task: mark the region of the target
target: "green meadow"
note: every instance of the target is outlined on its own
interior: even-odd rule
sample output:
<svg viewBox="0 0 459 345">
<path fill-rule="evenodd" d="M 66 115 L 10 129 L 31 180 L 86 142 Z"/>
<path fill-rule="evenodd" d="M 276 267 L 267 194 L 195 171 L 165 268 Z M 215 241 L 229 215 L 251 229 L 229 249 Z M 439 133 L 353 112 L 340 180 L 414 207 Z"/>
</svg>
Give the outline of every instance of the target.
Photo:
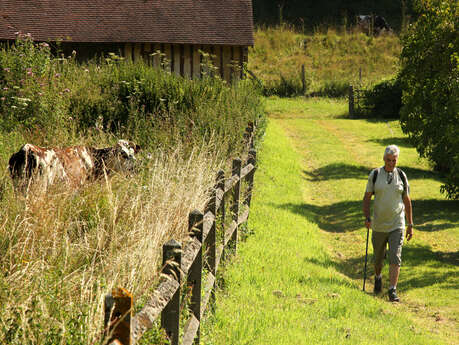
<svg viewBox="0 0 459 345">
<path fill-rule="evenodd" d="M 442 180 L 409 144 L 396 121 L 354 120 L 345 118 L 346 101 L 309 98 L 281 99 L 267 98 L 269 122 L 260 154 L 259 166 L 255 179 L 255 193 L 249 223 L 250 236 L 239 245 L 238 251 L 224 273 L 224 281 L 218 294 L 216 312 L 207 319 L 203 332 L 204 344 L 457 344 L 459 300 L 457 293 L 458 277 L 459 202 L 445 200 L 438 190 Z M 415 225 L 413 239 L 404 245 L 402 269 L 398 287 L 401 303 L 392 305 L 385 294 L 373 296 L 372 248 L 370 244 L 367 288 L 362 291 L 366 233 L 363 222 L 362 199 L 369 170 L 382 164 L 383 148 L 392 142 L 401 148 L 399 165 L 407 174 L 410 183 Z M 388 269 L 387 262 L 383 272 L 383 292 L 387 291 Z"/>
</svg>

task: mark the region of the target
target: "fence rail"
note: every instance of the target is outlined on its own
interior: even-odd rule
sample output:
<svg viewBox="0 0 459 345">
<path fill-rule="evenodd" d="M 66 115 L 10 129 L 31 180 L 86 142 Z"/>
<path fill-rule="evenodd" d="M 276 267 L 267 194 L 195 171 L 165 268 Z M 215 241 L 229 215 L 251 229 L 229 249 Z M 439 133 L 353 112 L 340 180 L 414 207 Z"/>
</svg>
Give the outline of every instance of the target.
<svg viewBox="0 0 459 345">
<path fill-rule="evenodd" d="M 210 200 L 206 205 L 203 213 L 198 210 L 191 212 L 188 219 L 190 239 L 184 247 L 173 239 L 163 245 L 163 267 L 160 282 L 141 311 L 133 315 L 133 297 L 129 292 L 121 288 L 115 289 L 105 297 L 104 335 L 106 344 L 119 345 L 135 345 L 147 331 L 153 328 L 155 321 L 161 318 L 161 326 L 165 331 L 171 345 L 200 344 L 200 321 L 209 305 L 214 302 L 218 268 L 228 255 L 228 249 L 236 253 L 240 227 L 248 221 L 256 162 L 256 152 L 254 148 L 254 138 L 255 126 L 250 123 L 244 136 L 247 144 L 248 157 L 244 164 L 239 158 L 233 160 L 231 176 L 226 179 L 223 169 L 218 172 Z M 183 326 L 183 336 L 179 339 L 181 318 L 180 320 L 181 309 L 186 304 L 190 315 Z M 186 286 L 190 293 L 186 303 L 181 296 L 181 286 Z M 225 222 L 227 211 L 231 213 L 231 222 Z M 242 185 L 245 181 L 245 196 L 241 198 Z M 206 278 L 203 286 L 203 268 L 206 272 Z M 226 207 L 228 196 L 229 208 Z M 203 254 L 203 246 L 206 250 Z"/>
</svg>

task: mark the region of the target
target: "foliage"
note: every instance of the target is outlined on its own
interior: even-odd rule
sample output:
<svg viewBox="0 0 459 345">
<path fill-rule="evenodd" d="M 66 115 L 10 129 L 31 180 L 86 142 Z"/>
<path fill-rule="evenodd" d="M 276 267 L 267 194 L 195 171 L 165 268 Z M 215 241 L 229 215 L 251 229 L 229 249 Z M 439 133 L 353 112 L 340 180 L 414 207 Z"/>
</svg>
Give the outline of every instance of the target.
<svg viewBox="0 0 459 345">
<path fill-rule="evenodd" d="M 401 122 L 403 130 L 408 135 L 422 157 L 426 157 L 433 163 L 435 168 L 446 175 L 448 181 L 441 188 L 449 198 L 459 198 L 459 96 L 459 6 L 456 0 L 420 0 L 417 4 L 421 14 L 418 20 L 403 37 L 403 48 L 401 56 L 402 69 L 400 74 L 403 87 L 403 107 L 401 113 Z"/>
<path fill-rule="evenodd" d="M 0 167 L 0 253 L 0 340 L 9 344 L 102 344 L 103 300 L 112 287 L 121 286 L 131 291 L 140 305 L 146 301 L 143 297 L 156 286 L 159 276 L 161 245 L 172 238 L 182 241 L 188 238 L 188 214 L 193 208 L 202 209 L 215 182 L 216 171 L 227 166 L 231 158 L 241 153 L 245 146 L 243 134 L 248 122 L 259 120 L 261 130 L 266 125 L 262 115 L 263 105 L 259 89 L 247 80 L 240 80 L 231 85 L 216 77 L 207 76 L 201 80 L 188 80 L 162 70 L 125 60 L 113 54 L 105 59 L 81 65 L 77 63 L 75 55 L 54 57 L 46 44 L 34 44 L 30 35 L 19 35 L 14 45 L 0 49 Z M 26 142 L 44 146 L 62 146 L 80 144 L 105 147 L 120 137 L 133 140 L 142 145 L 139 160 L 139 172 L 133 176 L 115 175 L 103 181 L 96 181 L 76 190 L 57 184 L 44 193 L 31 189 L 27 196 L 15 194 L 6 165 L 10 155 Z M 165 336 L 152 330 L 147 341 L 160 341 Z"/>
<path fill-rule="evenodd" d="M 26 140 L 33 140 L 35 144 L 52 145 L 63 145 L 81 141 L 82 136 L 100 143 L 101 136 L 111 141 L 110 136 L 127 137 L 135 140 L 144 147 L 172 147 L 179 141 L 192 145 L 218 138 L 221 145 L 219 149 L 222 156 L 234 154 L 239 150 L 239 140 L 248 122 L 253 121 L 261 114 L 262 105 L 258 89 L 249 80 L 240 80 L 231 85 L 217 77 L 207 75 L 201 80 L 190 80 L 160 69 L 156 69 L 142 63 L 134 63 L 112 54 L 107 58 L 80 66 L 74 56 L 54 58 L 47 44 L 34 45 L 31 36 L 20 34 L 15 44 L 0 51 L 0 128 L 6 132 L 16 130 L 24 134 Z"/>
<path fill-rule="evenodd" d="M 365 117 L 376 118 L 399 118 L 399 114 L 402 104 L 401 105 L 402 91 L 400 81 L 397 77 L 383 81 L 366 90 L 362 90 L 362 97 L 358 99 L 359 104 L 356 104 L 357 114 Z"/>
</svg>

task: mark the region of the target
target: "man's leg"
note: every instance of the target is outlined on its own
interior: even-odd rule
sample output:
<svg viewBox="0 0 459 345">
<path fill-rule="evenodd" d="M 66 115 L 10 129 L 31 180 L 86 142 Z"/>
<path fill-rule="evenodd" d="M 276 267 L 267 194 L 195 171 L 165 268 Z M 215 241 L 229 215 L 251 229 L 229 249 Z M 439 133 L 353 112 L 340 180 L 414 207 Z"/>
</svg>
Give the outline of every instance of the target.
<svg viewBox="0 0 459 345">
<path fill-rule="evenodd" d="M 373 231 L 372 234 L 372 241 L 374 256 L 375 278 L 374 293 L 379 293 L 382 289 L 382 280 L 381 273 L 385 256 L 386 245 L 388 238 L 388 233 L 381 232 L 377 232 Z"/>
<path fill-rule="evenodd" d="M 399 299 L 396 293 L 396 289 L 398 281 L 400 271 L 401 259 L 402 247 L 404 238 L 404 234 L 402 229 L 398 229 L 391 232 L 389 236 L 389 259 L 390 263 L 389 270 L 390 285 L 388 293 L 390 302 L 398 302 Z"/>
<path fill-rule="evenodd" d="M 389 274 L 390 284 L 392 287 L 396 287 L 397 285 L 398 280 L 400 271 L 400 265 L 394 264 L 390 264 L 389 269 Z"/>
</svg>

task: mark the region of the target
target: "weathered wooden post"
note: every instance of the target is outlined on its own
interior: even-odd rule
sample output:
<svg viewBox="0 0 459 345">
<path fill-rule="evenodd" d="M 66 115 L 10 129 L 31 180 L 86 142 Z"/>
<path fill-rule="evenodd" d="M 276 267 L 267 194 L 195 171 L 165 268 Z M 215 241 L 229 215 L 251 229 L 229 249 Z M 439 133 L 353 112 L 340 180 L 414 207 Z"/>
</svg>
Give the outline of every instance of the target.
<svg viewBox="0 0 459 345">
<path fill-rule="evenodd" d="M 166 332 L 170 340 L 170 345 L 178 345 L 179 341 L 179 331 L 180 309 L 180 288 L 178 288 L 173 297 L 163 310 L 161 314 L 161 326 Z M 170 241 L 163 245 L 163 267 L 164 265 L 163 273 L 178 281 L 180 286 L 181 277 L 180 279 L 180 272 L 182 248 L 180 243 L 172 239 Z"/>
<path fill-rule="evenodd" d="M 247 163 L 253 165 L 253 169 L 251 170 L 247 176 L 247 185 L 248 183 L 247 192 L 247 196 L 244 203 L 246 204 L 248 208 L 250 208 L 253 186 L 254 176 L 256 168 L 256 157 L 257 153 L 256 150 L 251 149 L 249 152 Z"/>
<path fill-rule="evenodd" d="M 217 190 L 219 181 L 219 177 L 217 174 L 217 181 L 210 200 L 207 206 L 206 213 L 211 212 L 214 218 L 213 219 L 208 233 L 206 239 L 207 254 L 206 257 L 207 258 L 206 263 L 208 271 L 216 278 L 216 233 L 217 209 Z M 215 283 L 211 289 L 210 301 L 212 306 L 215 299 Z"/>
<path fill-rule="evenodd" d="M 232 220 L 236 222 L 236 226 L 233 233 L 231 237 L 231 242 L 230 246 L 234 249 L 234 253 L 238 252 L 237 251 L 238 233 L 238 224 L 237 226 L 239 215 L 240 188 L 241 184 L 240 178 L 241 176 L 242 163 L 241 159 L 238 158 L 233 160 L 232 169 L 232 177 L 237 176 L 238 180 L 235 184 L 233 188 L 233 201 L 231 207 L 232 216 Z"/>
<path fill-rule="evenodd" d="M 305 95 L 306 93 L 306 81 L 305 70 L 305 66 L 306 65 L 302 64 L 301 72 L 302 88 L 302 95 Z"/>
<path fill-rule="evenodd" d="M 104 324 L 105 336 L 110 338 L 109 339 L 106 344 L 126 345 L 130 345 L 131 343 L 130 335 L 131 325 L 133 299 L 131 294 L 126 290 L 122 288 L 114 288 L 110 294 L 106 295 L 105 299 L 104 308 L 105 313 L 104 318 Z"/>
<path fill-rule="evenodd" d="M 189 308 L 190 311 L 200 324 L 201 314 L 201 296 L 202 274 L 202 250 L 203 228 L 203 214 L 197 210 L 195 210 L 189 214 L 189 232 L 202 244 L 189 270 L 187 280 L 187 285 L 191 290 L 191 296 Z M 199 325 L 193 342 L 198 345 L 200 341 L 200 325 Z"/>
<path fill-rule="evenodd" d="M 349 114 L 351 118 L 354 117 L 354 92 L 353 87 L 351 84 L 349 87 Z"/>
<path fill-rule="evenodd" d="M 225 234 L 224 232 L 226 215 L 225 204 L 225 192 L 224 194 L 225 188 L 225 173 L 223 170 L 219 170 L 217 174 L 217 188 L 223 191 L 222 198 L 220 203 L 220 207 L 217 211 L 217 215 L 220 215 L 221 219 L 221 227 L 220 232 L 222 235 L 223 247 L 221 257 L 221 261 L 225 261 L 225 248 L 224 244 L 225 238 Z"/>
</svg>

